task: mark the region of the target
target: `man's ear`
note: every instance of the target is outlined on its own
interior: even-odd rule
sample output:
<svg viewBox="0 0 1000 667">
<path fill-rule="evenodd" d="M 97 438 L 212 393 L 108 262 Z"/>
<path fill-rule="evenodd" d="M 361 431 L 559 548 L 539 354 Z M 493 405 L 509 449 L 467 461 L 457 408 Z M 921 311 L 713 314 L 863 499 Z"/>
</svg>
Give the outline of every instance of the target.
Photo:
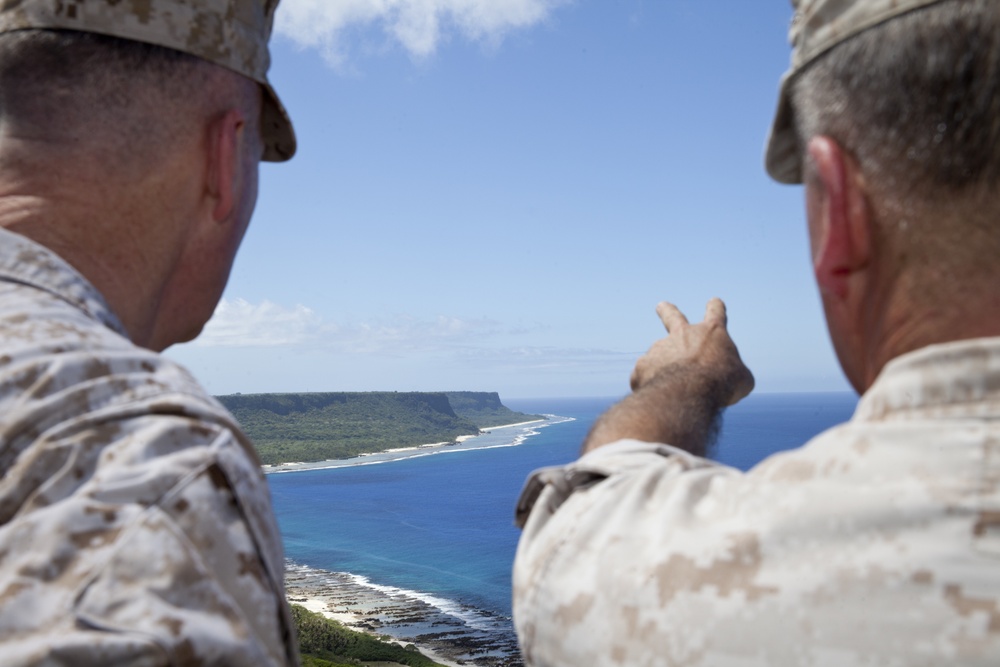
<svg viewBox="0 0 1000 667">
<path fill-rule="evenodd" d="M 209 164 L 207 182 L 207 190 L 214 203 L 212 211 L 212 218 L 218 222 L 226 220 L 232 213 L 236 205 L 242 172 L 240 166 L 243 135 L 247 123 L 243 113 L 235 109 L 231 109 L 210 124 L 209 131 Z"/>
<path fill-rule="evenodd" d="M 809 165 L 806 182 L 808 214 L 812 244 L 814 270 L 819 288 L 828 297 L 841 300 L 848 298 L 854 277 L 869 265 L 872 247 L 872 220 L 864 181 L 855 161 L 830 137 L 821 136 L 811 139 L 808 145 Z"/>
</svg>

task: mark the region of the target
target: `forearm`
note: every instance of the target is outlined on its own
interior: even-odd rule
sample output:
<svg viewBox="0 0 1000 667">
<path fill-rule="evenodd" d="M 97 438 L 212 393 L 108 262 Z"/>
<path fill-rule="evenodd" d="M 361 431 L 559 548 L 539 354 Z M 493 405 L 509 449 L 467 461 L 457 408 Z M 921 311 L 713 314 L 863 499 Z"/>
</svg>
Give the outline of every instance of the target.
<svg viewBox="0 0 1000 667">
<path fill-rule="evenodd" d="M 707 378 L 695 371 L 682 368 L 676 368 L 663 373 L 608 410 L 594 425 L 584 442 L 583 453 L 622 439 L 631 439 L 669 444 L 699 456 L 704 456 L 717 432 L 721 414 L 731 393 L 721 382 Z"/>
</svg>

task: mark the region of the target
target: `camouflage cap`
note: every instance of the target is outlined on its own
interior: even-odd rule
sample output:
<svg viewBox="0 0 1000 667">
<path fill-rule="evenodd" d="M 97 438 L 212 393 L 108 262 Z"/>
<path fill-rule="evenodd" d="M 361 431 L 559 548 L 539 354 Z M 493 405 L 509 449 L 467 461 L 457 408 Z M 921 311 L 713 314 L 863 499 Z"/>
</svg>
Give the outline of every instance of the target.
<svg viewBox="0 0 1000 667">
<path fill-rule="evenodd" d="M 264 105 L 262 113 L 262 129 L 265 146 L 264 160 L 277 162 L 290 159 L 296 151 L 296 141 L 290 118 L 267 79 L 270 59 L 267 45 L 278 0 L 0 0 L 0 33 L 29 29 L 61 29 L 102 34 L 162 46 L 193 55 L 241 74 L 259 83 L 264 89 Z"/>
<path fill-rule="evenodd" d="M 801 152 L 798 145 L 790 96 L 795 76 L 816 59 L 840 43 L 871 27 L 913 10 L 936 3 L 942 0 L 791 0 L 795 11 L 789 38 L 793 48 L 791 66 L 782 78 L 778 106 L 766 149 L 766 168 L 771 177 L 780 182 L 791 184 L 802 182 Z"/>
</svg>

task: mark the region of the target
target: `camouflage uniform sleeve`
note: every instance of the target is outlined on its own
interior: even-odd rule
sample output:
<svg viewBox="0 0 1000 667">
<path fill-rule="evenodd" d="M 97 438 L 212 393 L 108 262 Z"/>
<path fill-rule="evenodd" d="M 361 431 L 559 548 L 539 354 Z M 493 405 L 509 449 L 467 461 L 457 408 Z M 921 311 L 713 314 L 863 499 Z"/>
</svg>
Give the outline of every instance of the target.
<svg viewBox="0 0 1000 667">
<path fill-rule="evenodd" d="M 854 420 L 823 433 L 797 449 L 774 454 L 746 473 L 696 458 L 666 446 L 626 441 L 598 449 L 565 468 L 540 471 L 527 486 L 520 511 L 528 516 L 514 564 L 514 621 L 528 667 L 591 665 L 684 665 L 695 667 L 794 665 L 821 667 L 832 665 L 983 666 L 1000 664 L 1000 584 L 997 579 L 998 441 L 994 417 L 997 402 L 954 401 L 958 405 L 892 412 L 882 409 L 885 400 L 910 401 L 921 395 L 910 380 L 894 395 L 866 399 Z M 969 387 L 967 372 L 955 394 L 964 398 Z M 982 357 L 970 356 L 965 362 L 983 364 Z"/>
<path fill-rule="evenodd" d="M 60 442 L 94 442 L 110 435 L 117 439 L 113 446 L 95 447 L 96 461 L 78 446 L 54 476 L 29 496 L 19 517 L 4 529 L 16 531 L 14 542 L 36 547 L 0 556 L 4 573 L 18 572 L 14 581 L 0 582 L 0 642 L 5 664 L 113 665 L 234 665 L 279 666 L 298 662 L 281 577 L 281 549 L 263 478 L 231 428 L 185 416 L 153 414 L 81 428 L 72 438 L 63 433 Z M 16 608 L 44 610 L 17 621 Z"/>
<path fill-rule="evenodd" d="M 657 571 L 667 562 L 662 539 L 646 539 L 652 534 L 665 534 L 672 521 L 691 522 L 694 509 L 714 485 L 737 472 L 670 446 L 626 440 L 599 448 L 569 466 L 539 470 L 529 478 L 518 504 L 518 522 L 524 526 L 514 565 L 513 592 L 514 620 L 527 665 L 612 664 L 665 664 L 658 629 Z M 632 593 L 647 591 L 650 599 L 643 605 Z M 621 646 L 620 660 L 615 658 L 615 643 Z"/>
<path fill-rule="evenodd" d="M 108 666 L 171 665 L 294 665 L 298 662 L 290 614 L 284 597 L 282 545 L 265 480 L 253 449 L 230 414 L 204 391 L 186 370 L 162 356 L 134 346 L 101 295 L 60 257 L 24 238 L 0 228 L 0 665 Z"/>
</svg>

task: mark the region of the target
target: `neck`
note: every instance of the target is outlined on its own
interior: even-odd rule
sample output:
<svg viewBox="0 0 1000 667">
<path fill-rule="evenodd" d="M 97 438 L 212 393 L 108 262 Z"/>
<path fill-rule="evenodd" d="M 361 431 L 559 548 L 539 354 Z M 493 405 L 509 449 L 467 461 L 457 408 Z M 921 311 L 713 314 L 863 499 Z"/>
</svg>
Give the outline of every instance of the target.
<svg viewBox="0 0 1000 667">
<path fill-rule="evenodd" d="M 898 356 L 932 345 L 962 340 L 1000 336 L 1000 293 L 986 283 L 997 285 L 994 281 L 980 280 L 949 291 L 947 295 L 936 298 L 926 294 L 907 292 L 904 296 L 894 299 L 878 311 L 878 316 L 872 318 L 865 368 L 864 389 L 870 386 L 887 363 Z"/>
<path fill-rule="evenodd" d="M 86 174 L 98 174 L 102 171 L 79 170 L 80 165 L 74 165 L 73 173 L 34 169 L 26 173 L 46 175 L 43 182 L 6 168 L 0 162 L 0 226 L 22 235 L 52 250 L 79 271 L 102 295 L 123 325 L 134 343 L 148 347 L 152 338 L 157 309 L 174 261 L 180 251 L 179 239 L 167 233 L 172 227 L 167 220 L 150 221 L 150 217 L 166 209 L 157 205 L 163 196 L 146 188 L 112 186 L 107 178 L 87 178 Z M 126 191 L 129 197 L 115 196 Z M 172 247 L 175 252 L 163 252 Z"/>
</svg>

